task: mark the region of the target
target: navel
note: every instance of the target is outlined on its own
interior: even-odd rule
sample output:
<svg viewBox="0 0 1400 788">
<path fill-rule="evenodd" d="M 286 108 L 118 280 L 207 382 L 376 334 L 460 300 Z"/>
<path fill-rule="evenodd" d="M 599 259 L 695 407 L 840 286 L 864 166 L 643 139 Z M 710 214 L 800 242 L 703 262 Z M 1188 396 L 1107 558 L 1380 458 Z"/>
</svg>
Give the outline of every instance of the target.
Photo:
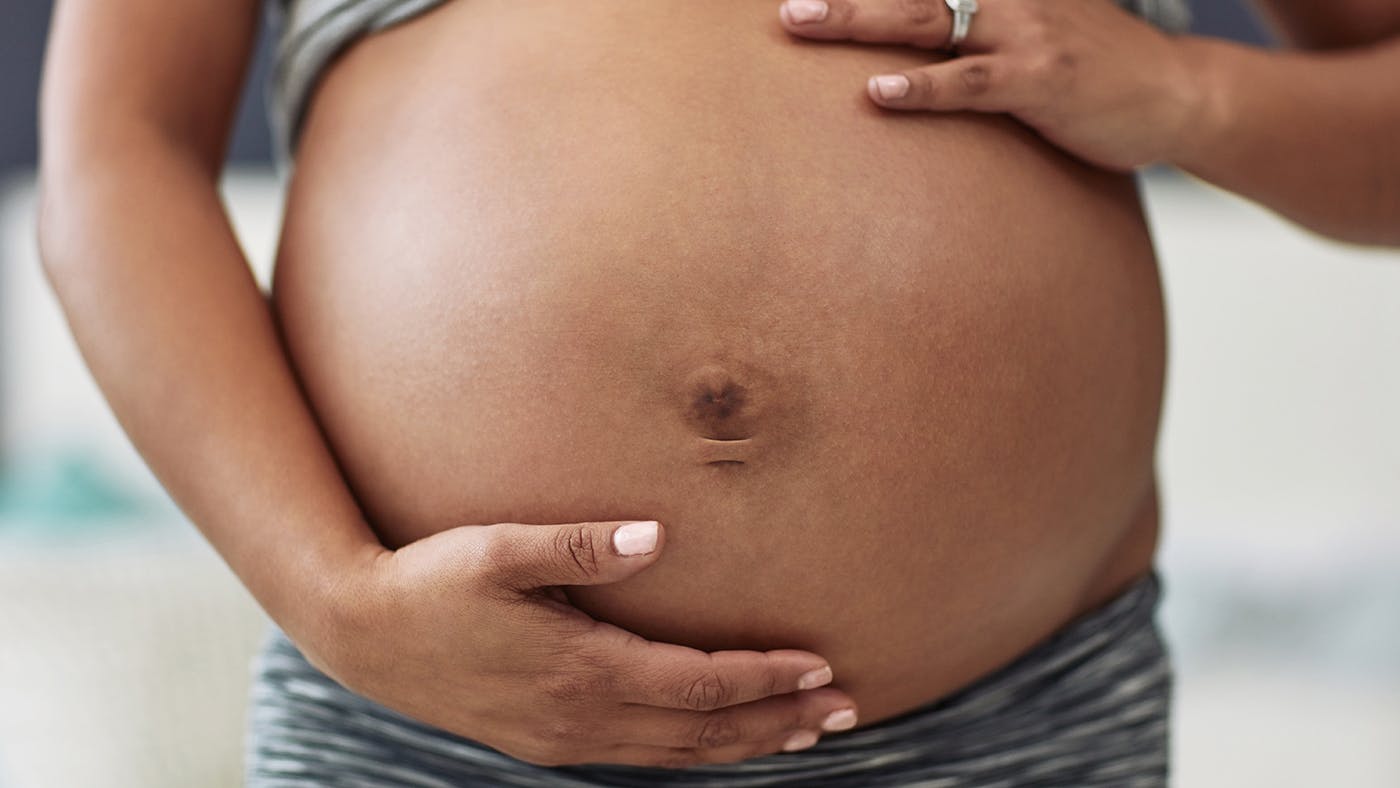
<svg viewBox="0 0 1400 788">
<path fill-rule="evenodd" d="M 760 391 L 752 381 L 746 380 L 724 365 L 710 364 L 698 368 L 688 375 L 681 388 L 681 412 L 688 425 L 701 437 L 713 441 L 739 441 L 751 437 L 757 429 L 763 405 Z"/>
</svg>

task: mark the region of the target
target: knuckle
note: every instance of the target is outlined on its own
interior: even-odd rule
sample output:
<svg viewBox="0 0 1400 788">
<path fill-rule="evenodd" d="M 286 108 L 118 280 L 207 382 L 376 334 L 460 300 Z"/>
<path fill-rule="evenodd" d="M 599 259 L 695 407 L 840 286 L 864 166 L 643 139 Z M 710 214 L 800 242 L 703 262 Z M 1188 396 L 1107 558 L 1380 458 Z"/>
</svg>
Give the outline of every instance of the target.
<svg viewBox="0 0 1400 788">
<path fill-rule="evenodd" d="M 1044 88 L 1062 91 L 1068 87 L 1078 66 L 1078 58 L 1072 51 L 1059 47 L 1051 47 L 1042 51 L 1028 62 L 1027 71 L 1030 78 Z"/>
<path fill-rule="evenodd" d="M 710 710 L 722 705 L 731 692 L 729 685 L 719 674 L 711 669 L 690 679 L 683 685 L 680 700 L 685 707 L 692 710 Z"/>
<path fill-rule="evenodd" d="M 585 576 L 595 575 L 599 572 L 600 556 L 597 534 L 590 528 L 571 528 L 560 531 L 555 538 L 556 542 L 555 547 L 562 557 L 572 561 Z"/>
<path fill-rule="evenodd" d="M 857 14 L 856 4 L 850 0 L 828 0 L 829 14 L 827 23 L 842 27 L 848 27 Z"/>
<path fill-rule="evenodd" d="M 961 69 L 960 76 L 964 91 L 969 95 L 979 95 L 985 93 L 991 88 L 993 76 L 987 64 L 983 63 L 973 63 Z"/>
<path fill-rule="evenodd" d="M 497 524 L 483 528 L 481 561 L 482 573 L 492 578 L 509 577 L 520 564 L 520 547 L 510 527 L 502 524 Z"/>
<path fill-rule="evenodd" d="M 591 697 L 598 689 L 598 683 L 593 674 L 577 672 L 569 672 L 550 677 L 542 682 L 542 691 L 548 699 L 559 705 L 576 705 L 582 700 Z"/>
<path fill-rule="evenodd" d="M 587 685 L 587 690 L 590 695 L 597 697 L 610 697 L 618 691 L 620 682 L 612 660 L 602 652 L 586 649 L 576 652 L 575 657 L 581 668 L 577 680 Z"/>
<path fill-rule="evenodd" d="M 696 745 L 703 748 L 711 748 L 722 747 L 736 743 L 741 740 L 741 731 L 736 720 L 729 713 L 712 713 L 704 719 L 695 738 Z"/>
<path fill-rule="evenodd" d="M 933 78 L 925 69 L 915 69 L 904 73 L 910 82 L 910 88 L 907 98 L 922 101 L 931 101 L 937 91 Z"/>
<path fill-rule="evenodd" d="M 1034 82 L 1043 84 L 1048 80 L 1051 70 L 1051 64 L 1050 59 L 1045 57 L 1043 53 L 1030 58 L 1026 63 L 1024 69 L 1028 78 Z"/>
<path fill-rule="evenodd" d="M 1067 48 L 1057 48 L 1051 57 L 1050 72 L 1051 82 L 1058 88 L 1062 90 L 1067 89 L 1074 80 L 1078 65 L 1078 57 L 1073 51 Z"/>
<path fill-rule="evenodd" d="M 815 704 L 809 707 L 793 709 L 786 717 L 783 730 L 791 732 L 807 729 L 818 729 L 829 712 L 821 706 Z"/>
</svg>

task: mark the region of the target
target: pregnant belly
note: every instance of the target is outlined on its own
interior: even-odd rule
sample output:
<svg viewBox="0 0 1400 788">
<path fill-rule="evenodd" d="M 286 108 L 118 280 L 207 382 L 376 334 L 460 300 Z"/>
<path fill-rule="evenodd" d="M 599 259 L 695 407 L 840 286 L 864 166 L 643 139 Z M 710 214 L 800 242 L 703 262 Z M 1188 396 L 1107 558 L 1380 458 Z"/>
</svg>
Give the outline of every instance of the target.
<svg viewBox="0 0 1400 788">
<path fill-rule="evenodd" d="M 357 43 L 330 68 L 311 104 L 287 208 L 274 285 L 275 307 L 307 394 L 370 522 L 390 547 L 459 525 L 657 518 L 667 527 L 667 548 L 657 565 L 618 585 L 568 589 L 579 608 L 645 636 L 707 649 L 805 647 L 826 656 L 867 724 L 934 699 L 1000 666 L 1149 567 L 1157 527 L 1152 463 L 1163 368 L 1162 312 L 1154 259 L 1132 180 L 1077 164 L 1004 116 L 888 114 L 864 98 L 865 76 L 930 60 L 915 50 L 791 41 L 769 2 L 645 3 L 476 0 L 449 4 Z"/>
</svg>

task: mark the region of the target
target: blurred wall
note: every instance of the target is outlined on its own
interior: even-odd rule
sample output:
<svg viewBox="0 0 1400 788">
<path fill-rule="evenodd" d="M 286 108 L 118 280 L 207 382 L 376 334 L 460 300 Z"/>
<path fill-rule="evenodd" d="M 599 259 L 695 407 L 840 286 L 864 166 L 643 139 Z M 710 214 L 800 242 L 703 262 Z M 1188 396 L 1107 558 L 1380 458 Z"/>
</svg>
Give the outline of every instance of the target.
<svg viewBox="0 0 1400 788">
<path fill-rule="evenodd" d="M 0 108 L 0 177 L 10 170 L 32 166 L 36 158 L 36 110 L 38 81 L 52 3 L 35 0 L 11 0 L 5 4 L 5 22 L 0 27 Z M 270 148 L 262 101 L 262 89 L 267 77 L 267 66 L 272 53 L 267 19 L 265 14 L 253 70 L 245 86 L 230 156 L 230 160 L 242 163 L 270 163 Z M 1268 41 L 1268 35 L 1240 0 L 1194 0 L 1195 32 L 1262 44 Z"/>
<path fill-rule="evenodd" d="M 38 86 L 52 3 L 38 0 L 7 0 L 4 5 L 4 22 L 0 26 L 0 130 L 0 177 L 13 170 L 32 166 L 37 157 L 37 106 Z M 261 101 L 261 86 L 265 83 L 272 52 L 267 20 L 265 13 L 253 67 L 245 86 L 229 159 L 242 163 L 270 163 L 268 133 Z"/>
</svg>

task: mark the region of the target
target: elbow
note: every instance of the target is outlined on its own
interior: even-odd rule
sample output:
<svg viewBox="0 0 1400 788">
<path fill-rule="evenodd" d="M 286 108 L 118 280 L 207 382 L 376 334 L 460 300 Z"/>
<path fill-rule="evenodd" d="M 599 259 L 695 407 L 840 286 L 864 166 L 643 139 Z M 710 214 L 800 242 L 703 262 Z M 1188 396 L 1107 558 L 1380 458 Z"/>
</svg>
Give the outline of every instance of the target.
<svg viewBox="0 0 1400 788">
<path fill-rule="evenodd" d="M 63 246 L 60 219 L 57 215 L 51 196 L 53 191 L 41 170 L 36 186 L 34 222 L 32 228 L 33 236 L 42 270 L 51 285 L 63 267 L 59 260 Z"/>
<path fill-rule="evenodd" d="M 34 206 L 33 237 L 42 270 L 51 287 L 57 289 L 75 275 L 75 269 L 92 255 L 82 253 L 80 248 L 90 228 L 91 218 L 83 209 L 90 188 L 75 176 L 64 173 L 56 173 L 53 167 L 47 166 L 41 158 L 35 190 Z M 86 181 L 95 180 L 90 174 Z"/>
<path fill-rule="evenodd" d="M 77 257 L 71 253 L 72 242 L 71 219 L 66 211 L 61 209 L 55 199 L 55 189 L 41 176 L 37 184 L 35 202 L 35 217 L 32 230 L 41 269 L 51 289 L 58 291 L 64 282 L 71 276 Z"/>
<path fill-rule="evenodd" d="M 106 122 L 99 124 L 102 134 L 60 134 L 41 132 L 35 194 L 33 236 L 44 273 L 54 286 L 73 275 L 68 272 L 98 263 L 105 234 L 120 227 L 121 221 L 114 213 L 128 211 L 142 196 L 141 191 L 171 147 L 145 124 Z"/>
</svg>

